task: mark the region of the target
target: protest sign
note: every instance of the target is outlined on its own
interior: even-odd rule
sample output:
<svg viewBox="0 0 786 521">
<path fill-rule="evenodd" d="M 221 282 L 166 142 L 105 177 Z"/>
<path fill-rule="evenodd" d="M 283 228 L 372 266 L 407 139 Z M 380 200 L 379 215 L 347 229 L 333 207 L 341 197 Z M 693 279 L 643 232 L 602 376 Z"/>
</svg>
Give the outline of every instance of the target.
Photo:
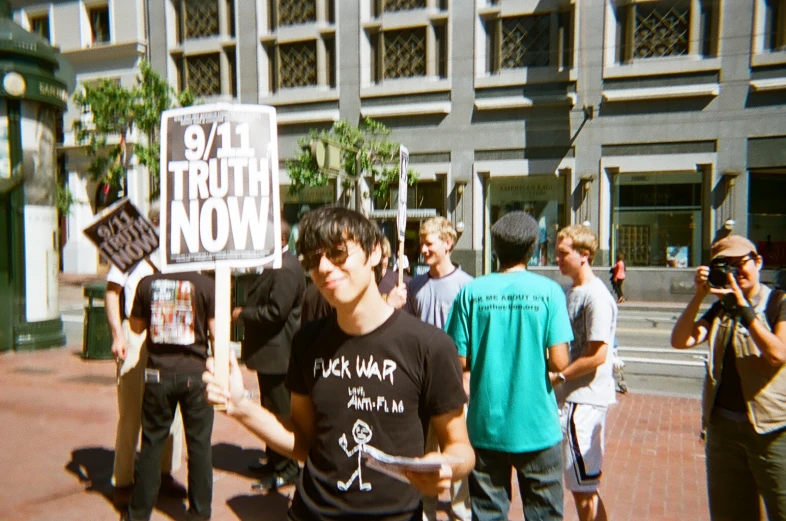
<svg viewBox="0 0 786 521">
<path fill-rule="evenodd" d="M 277 140 L 275 108 L 251 105 L 214 104 L 165 111 L 162 116 L 161 181 L 161 199 L 162 271 L 167 272 L 213 269 L 219 264 L 239 268 L 274 263 L 280 265 L 280 225 Z"/>
<path fill-rule="evenodd" d="M 229 364 L 229 342 L 231 303 L 231 269 L 271 264 L 276 268 L 281 266 L 281 243 L 278 171 L 278 149 L 275 111 L 274 107 L 220 103 L 165 111 L 162 115 L 161 134 L 161 193 L 162 271 L 169 272 L 215 269 L 215 312 L 213 352 L 216 380 L 224 387 L 228 386 Z"/>
<path fill-rule="evenodd" d="M 399 270 L 398 281 L 399 285 L 403 283 L 403 262 L 405 238 L 407 219 L 407 212 L 408 170 L 409 153 L 407 148 L 401 144 L 400 149 L 400 162 L 399 166 L 400 172 L 399 180 L 398 201 L 397 228 L 399 244 L 398 256 L 399 262 L 398 261 Z"/>
<path fill-rule="evenodd" d="M 128 273 L 133 270 L 136 265 L 158 248 L 159 244 L 158 233 L 155 226 L 127 199 L 121 199 L 101 212 L 93 223 L 84 229 L 83 233 L 94 243 L 103 257 L 124 273 Z"/>
</svg>

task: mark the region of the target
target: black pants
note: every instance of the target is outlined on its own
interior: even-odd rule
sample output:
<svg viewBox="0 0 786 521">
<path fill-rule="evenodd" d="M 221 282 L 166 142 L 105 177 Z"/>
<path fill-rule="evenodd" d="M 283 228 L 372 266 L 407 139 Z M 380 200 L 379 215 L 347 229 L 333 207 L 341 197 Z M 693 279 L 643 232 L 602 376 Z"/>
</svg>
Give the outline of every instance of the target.
<svg viewBox="0 0 786 521">
<path fill-rule="evenodd" d="M 177 405 L 180 405 L 186 439 L 188 459 L 188 495 L 189 503 L 188 520 L 210 520 L 213 479 L 211 439 L 214 417 L 214 411 L 207 401 L 205 387 L 200 374 L 160 375 L 160 381 L 156 383 L 146 382 L 142 406 L 142 440 L 141 453 L 135 468 L 135 481 L 129 508 L 129 518 L 134 521 L 149 520 L 156 501 L 160 485 L 161 465 L 161 454 L 164 449 Z"/>
<path fill-rule="evenodd" d="M 624 281 L 624 279 L 618 279 L 617 281 L 613 280 L 611 281 L 613 289 L 616 294 L 618 299 L 623 298 L 624 298 L 623 290 L 622 288 Z"/>
<path fill-rule="evenodd" d="M 284 384 L 285 379 L 285 375 L 272 375 L 257 373 L 261 397 L 261 405 L 273 413 L 286 416 L 290 414 L 290 392 Z M 287 475 L 294 475 L 298 473 L 299 467 L 296 461 L 288 458 L 266 447 L 266 454 L 268 463 L 276 474 Z"/>
</svg>

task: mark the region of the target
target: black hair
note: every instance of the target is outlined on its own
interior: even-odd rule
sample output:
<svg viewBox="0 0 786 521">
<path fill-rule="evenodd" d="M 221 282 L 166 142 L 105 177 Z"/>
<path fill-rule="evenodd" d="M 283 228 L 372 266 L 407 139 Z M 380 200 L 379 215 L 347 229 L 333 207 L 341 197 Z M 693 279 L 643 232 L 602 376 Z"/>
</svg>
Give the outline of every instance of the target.
<svg viewBox="0 0 786 521">
<path fill-rule="evenodd" d="M 330 249 L 349 241 L 356 242 L 363 250 L 368 258 L 376 244 L 381 243 L 381 233 L 378 227 L 362 214 L 356 211 L 341 207 L 322 207 L 306 214 L 300 222 L 299 227 L 299 235 L 296 247 L 299 254 L 308 255 L 317 251 Z"/>
<path fill-rule="evenodd" d="M 514 211 L 503 216 L 491 227 L 492 247 L 498 258 L 502 268 L 523 264 L 527 263 L 534 253 L 538 243 L 539 233 L 538 223 L 527 213 L 523 211 Z"/>
</svg>

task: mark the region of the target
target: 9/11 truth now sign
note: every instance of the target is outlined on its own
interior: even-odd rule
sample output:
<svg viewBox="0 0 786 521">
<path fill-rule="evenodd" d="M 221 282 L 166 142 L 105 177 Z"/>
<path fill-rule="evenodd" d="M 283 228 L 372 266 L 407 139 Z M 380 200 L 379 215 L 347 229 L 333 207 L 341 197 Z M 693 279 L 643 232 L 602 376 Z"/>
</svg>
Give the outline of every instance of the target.
<svg viewBox="0 0 786 521">
<path fill-rule="evenodd" d="M 269 264 L 279 265 L 281 256 L 277 139 L 275 109 L 267 106 L 226 104 L 222 103 L 170 110 L 163 113 L 161 128 L 161 233 L 162 271 L 171 272 L 212 269 L 218 264 L 234 267 L 248 267 Z"/>
</svg>

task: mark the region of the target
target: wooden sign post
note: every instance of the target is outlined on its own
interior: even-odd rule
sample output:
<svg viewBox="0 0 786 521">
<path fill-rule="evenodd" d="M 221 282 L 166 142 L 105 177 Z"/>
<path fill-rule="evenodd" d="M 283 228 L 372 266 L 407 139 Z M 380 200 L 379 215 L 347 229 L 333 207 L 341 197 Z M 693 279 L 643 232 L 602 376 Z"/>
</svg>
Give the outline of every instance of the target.
<svg viewBox="0 0 786 521">
<path fill-rule="evenodd" d="M 398 236 L 398 265 L 399 269 L 398 276 L 398 283 L 400 286 L 403 282 L 403 265 L 405 238 L 407 219 L 407 212 L 408 170 L 409 153 L 407 148 L 401 144 L 400 149 L 400 162 L 399 166 L 400 170 L 398 200 L 397 228 Z"/>
<path fill-rule="evenodd" d="M 274 107 L 221 103 L 169 110 L 163 113 L 161 129 L 161 264 L 163 273 L 202 270 L 215 270 L 215 335 L 213 346 L 216 380 L 228 388 L 231 311 L 231 269 L 269 265 L 276 268 L 281 266 L 280 221 L 276 114 Z"/>
</svg>

